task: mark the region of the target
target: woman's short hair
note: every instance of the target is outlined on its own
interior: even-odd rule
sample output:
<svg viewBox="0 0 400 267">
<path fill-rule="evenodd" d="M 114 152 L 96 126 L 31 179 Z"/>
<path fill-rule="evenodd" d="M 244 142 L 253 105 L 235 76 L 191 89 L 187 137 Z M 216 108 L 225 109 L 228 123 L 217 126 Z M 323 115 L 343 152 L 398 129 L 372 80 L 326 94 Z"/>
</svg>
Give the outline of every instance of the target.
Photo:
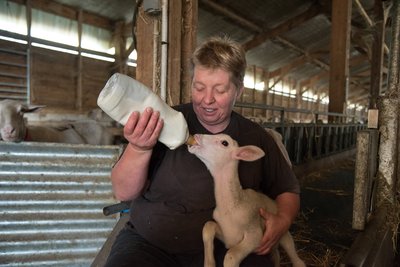
<svg viewBox="0 0 400 267">
<path fill-rule="evenodd" d="M 241 44 L 233 40 L 226 36 L 220 37 L 212 37 L 207 40 L 197 47 L 192 56 L 190 63 L 192 78 L 195 66 L 200 66 L 212 69 L 222 69 L 230 73 L 231 77 L 231 81 L 236 87 L 238 89 L 242 87 L 246 68 L 246 63 L 245 52 Z"/>
</svg>

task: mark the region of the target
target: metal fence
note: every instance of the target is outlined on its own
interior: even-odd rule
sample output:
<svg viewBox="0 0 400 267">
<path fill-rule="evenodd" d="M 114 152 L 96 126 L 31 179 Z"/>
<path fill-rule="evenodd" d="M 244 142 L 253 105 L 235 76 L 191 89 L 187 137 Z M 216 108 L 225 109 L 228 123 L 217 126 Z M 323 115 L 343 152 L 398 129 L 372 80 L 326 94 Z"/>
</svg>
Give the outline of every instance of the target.
<svg viewBox="0 0 400 267">
<path fill-rule="evenodd" d="M 104 206 L 116 203 L 112 196 L 111 183 L 109 178 L 111 167 L 117 159 L 120 153 L 120 146 L 99 146 L 41 143 L 14 143 L 0 142 L 0 266 L 89 266 L 92 261 L 116 223 L 118 218 L 111 216 L 105 217 L 102 212 Z"/>
<path fill-rule="evenodd" d="M 274 129 L 280 133 L 291 160 L 295 164 L 300 164 L 312 160 L 338 153 L 355 147 L 357 138 L 357 132 L 367 127 L 363 124 L 318 124 L 310 123 L 306 124 L 294 123 L 264 123 L 262 126 L 266 128 L 270 128 Z"/>
</svg>

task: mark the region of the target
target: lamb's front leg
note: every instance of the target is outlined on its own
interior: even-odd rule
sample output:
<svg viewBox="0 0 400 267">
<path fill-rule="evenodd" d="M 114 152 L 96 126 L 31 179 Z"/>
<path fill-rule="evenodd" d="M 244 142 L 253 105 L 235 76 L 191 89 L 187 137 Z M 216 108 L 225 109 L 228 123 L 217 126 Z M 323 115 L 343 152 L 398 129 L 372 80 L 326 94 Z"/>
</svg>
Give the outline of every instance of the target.
<svg viewBox="0 0 400 267">
<path fill-rule="evenodd" d="M 220 235 L 221 231 L 221 230 L 218 224 L 214 221 L 207 221 L 203 227 L 202 235 L 204 246 L 204 267 L 214 267 L 216 266 L 214 256 L 214 239 L 216 235 Z"/>
</svg>

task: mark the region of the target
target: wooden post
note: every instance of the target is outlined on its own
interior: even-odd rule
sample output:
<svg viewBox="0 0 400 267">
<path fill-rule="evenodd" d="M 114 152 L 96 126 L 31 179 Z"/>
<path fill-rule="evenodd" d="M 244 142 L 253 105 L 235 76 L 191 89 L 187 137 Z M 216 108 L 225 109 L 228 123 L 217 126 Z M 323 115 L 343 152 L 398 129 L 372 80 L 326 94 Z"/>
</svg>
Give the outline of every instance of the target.
<svg viewBox="0 0 400 267">
<path fill-rule="evenodd" d="M 168 33 L 168 53 L 167 94 L 167 104 L 174 105 L 190 101 L 190 91 L 191 77 L 188 68 L 188 63 L 195 46 L 197 30 L 197 0 L 191 1 L 168 1 L 168 22 L 169 26 Z M 143 12 L 143 8 L 139 8 L 137 27 L 137 49 L 138 57 L 137 61 L 136 78 L 149 87 L 153 87 L 153 77 L 157 77 L 154 73 L 156 68 L 152 67 L 158 62 L 153 57 L 155 45 L 160 46 L 159 42 L 153 42 L 154 38 L 154 26 L 158 19 L 147 15 Z"/>
<path fill-rule="evenodd" d="M 170 105 L 179 104 L 180 100 L 181 75 L 182 65 L 182 58 L 181 54 L 182 44 L 182 23 L 182 15 L 183 1 L 169 1 L 169 6 L 168 11 L 169 15 L 169 19 L 168 54 L 168 68 L 167 91 L 167 101 Z"/>
<path fill-rule="evenodd" d="M 371 82 L 370 93 L 369 108 L 376 109 L 377 101 L 378 97 L 380 93 L 382 85 L 382 71 L 384 52 L 384 46 L 385 28 L 384 17 L 383 13 L 382 0 L 375 0 L 374 11 L 376 19 L 376 22 L 373 28 L 372 34 L 373 34 L 372 54 L 371 65 Z"/>
<path fill-rule="evenodd" d="M 115 27 L 113 37 L 113 41 L 115 49 L 115 60 L 114 66 L 115 70 L 121 73 L 126 74 L 126 60 L 129 55 L 126 55 L 126 47 L 125 49 L 126 43 L 126 39 L 123 33 L 124 33 L 124 28 L 125 26 L 123 21 L 118 21 L 115 25 Z"/>
<path fill-rule="evenodd" d="M 197 29 L 198 15 L 198 0 L 194 0 L 190 1 L 182 1 L 182 14 L 183 22 L 182 33 L 181 64 L 182 68 L 181 73 L 180 99 L 180 103 L 186 103 L 191 101 L 191 74 L 189 68 L 189 61 L 195 48 L 196 44 Z"/>
<path fill-rule="evenodd" d="M 138 56 L 137 58 L 136 79 L 147 86 L 147 87 L 152 88 L 153 80 L 153 43 L 152 41 L 154 37 L 153 34 L 154 19 L 145 14 L 141 6 L 137 15 L 137 30 L 136 34 L 137 42 L 137 52 Z"/>
<path fill-rule="evenodd" d="M 191 76 L 189 70 L 189 60 L 194 50 L 196 44 L 197 24 L 197 18 L 198 14 L 197 7 L 197 0 L 195 1 L 169 1 L 169 34 L 168 81 L 168 85 L 169 95 L 168 100 L 171 105 L 190 102 L 191 99 L 190 94 Z"/>
<path fill-rule="evenodd" d="M 332 25 L 331 29 L 330 70 L 329 99 L 329 112 L 343 113 L 347 96 L 347 91 L 349 80 L 349 68 L 348 64 L 350 41 L 351 19 L 351 12 L 352 0 L 332 0 Z M 331 122 L 334 118 L 329 117 Z"/>
</svg>

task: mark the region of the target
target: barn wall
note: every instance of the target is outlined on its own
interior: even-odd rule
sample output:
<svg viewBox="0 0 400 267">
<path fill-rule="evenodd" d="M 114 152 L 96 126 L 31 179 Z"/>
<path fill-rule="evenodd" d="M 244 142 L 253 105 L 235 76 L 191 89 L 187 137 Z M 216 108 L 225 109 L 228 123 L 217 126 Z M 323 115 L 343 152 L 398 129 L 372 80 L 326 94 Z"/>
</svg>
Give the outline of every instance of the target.
<svg viewBox="0 0 400 267">
<path fill-rule="evenodd" d="M 12 98 L 18 100 L 26 101 L 28 94 L 27 95 L 28 85 L 28 64 L 27 66 L 28 58 L 27 51 L 25 46 L 21 44 L 8 42 L 6 41 L 0 40 L 0 98 Z"/>
<path fill-rule="evenodd" d="M 0 40 L 0 99 L 9 98 L 26 101 L 28 98 L 32 104 L 46 105 L 49 110 L 56 110 L 60 112 L 85 112 L 97 107 L 97 98 L 99 93 L 104 86 L 109 77 L 114 73 L 114 63 L 85 57 L 82 57 L 82 66 L 81 70 L 82 86 L 82 99 L 79 99 L 78 89 L 79 71 L 79 56 L 75 55 L 32 46 L 28 54 L 27 45 L 1 40 Z M 131 67 L 126 67 L 127 74 L 135 78 L 135 68 Z M 79 110 L 78 102 L 82 102 L 82 108 Z M 26 62 L 30 62 L 29 66 Z"/>
<path fill-rule="evenodd" d="M 31 102 L 34 104 L 43 104 L 49 107 L 56 107 L 66 109 L 74 109 L 76 100 L 76 91 L 77 77 L 76 68 L 77 56 L 40 48 L 32 47 L 31 66 Z"/>
</svg>

